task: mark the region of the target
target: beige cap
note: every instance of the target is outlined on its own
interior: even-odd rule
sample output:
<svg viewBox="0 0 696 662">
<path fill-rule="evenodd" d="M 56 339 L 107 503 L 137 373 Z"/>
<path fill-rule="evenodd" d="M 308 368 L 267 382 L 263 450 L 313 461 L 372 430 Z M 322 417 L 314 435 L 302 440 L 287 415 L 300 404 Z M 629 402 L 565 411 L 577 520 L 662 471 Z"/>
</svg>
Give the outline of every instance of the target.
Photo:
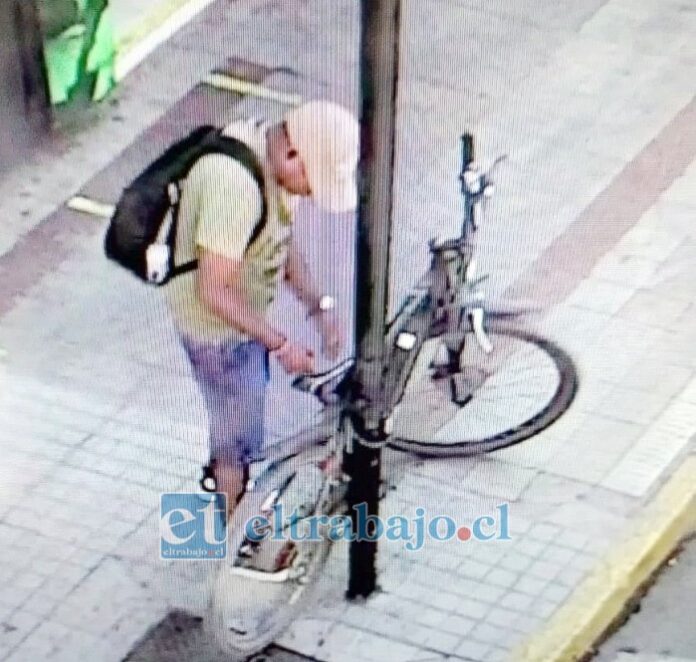
<svg viewBox="0 0 696 662">
<path fill-rule="evenodd" d="M 350 112 L 341 106 L 328 101 L 317 100 L 306 103 L 289 111 L 285 117 L 288 136 L 303 162 L 313 197 L 318 206 L 329 212 L 343 212 L 355 210 L 357 204 L 357 189 L 355 175 L 359 157 L 359 124 Z"/>
</svg>

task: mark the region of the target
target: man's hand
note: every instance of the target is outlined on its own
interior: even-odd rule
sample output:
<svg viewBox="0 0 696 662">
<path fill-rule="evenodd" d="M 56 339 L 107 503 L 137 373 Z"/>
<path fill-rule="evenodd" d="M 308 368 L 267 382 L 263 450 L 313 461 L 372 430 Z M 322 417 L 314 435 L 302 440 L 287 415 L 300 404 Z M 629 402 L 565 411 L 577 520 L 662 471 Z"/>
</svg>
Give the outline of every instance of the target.
<svg viewBox="0 0 696 662">
<path fill-rule="evenodd" d="M 342 326 L 339 322 L 338 318 L 333 311 L 319 312 L 316 318 L 318 328 L 322 342 L 322 351 L 325 356 L 332 360 L 337 359 L 345 344 L 345 339 Z"/>
<path fill-rule="evenodd" d="M 304 347 L 286 340 L 283 346 L 272 354 L 279 362 L 286 372 L 291 375 L 308 374 L 315 371 L 314 355 L 311 351 Z"/>
</svg>

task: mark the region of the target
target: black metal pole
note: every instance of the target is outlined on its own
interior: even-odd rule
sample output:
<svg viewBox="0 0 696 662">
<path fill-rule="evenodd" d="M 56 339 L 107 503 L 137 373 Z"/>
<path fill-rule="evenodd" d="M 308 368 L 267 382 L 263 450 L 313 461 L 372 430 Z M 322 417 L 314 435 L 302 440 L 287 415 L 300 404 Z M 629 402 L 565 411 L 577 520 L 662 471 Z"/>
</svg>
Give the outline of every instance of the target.
<svg viewBox="0 0 696 662">
<path fill-rule="evenodd" d="M 0 92 L 2 110 L 0 117 L 0 171 L 22 161 L 26 148 L 45 139 L 51 128 L 51 113 L 43 51 L 42 34 L 36 0 L 0 0 Z"/>
<path fill-rule="evenodd" d="M 34 131 L 45 133 L 50 130 L 52 118 L 47 76 L 43 47 L 43 36 L 39 10 L 36 0 L 14 1 L 14 20 L 18 46 L 18 52 L 21 65 L 27 115 L 27 120 Z"/>
<path fill-rule="evenodd" d="M 384 343 L 388 300 L 389 256 L 390 245 L 400 20 L 400 0 L 361 0 L 361 128 L 360 201 L 358 217 L 356 286 L 356 342 L 358 347 L 355 374 L 355 383 L 360 392 L 354 393 L 352 418 L 353 440 L 346 462 L 351 481 L 347 500 L 353 522 L 353 531 L 359 531 L 358 515 L 378 516 L 381 469 L 381 446 L 387 438 L 388 412 L 382 393 L 385 352 Z M 357 540 L 351 543 L 348 598 L 367 597 L 376 587 L 376 562 L 377 544 L 375 540 Z M 374 521 L 368 521 L 366 532 L 371 538 L 375 531 Z"/>
</svg>

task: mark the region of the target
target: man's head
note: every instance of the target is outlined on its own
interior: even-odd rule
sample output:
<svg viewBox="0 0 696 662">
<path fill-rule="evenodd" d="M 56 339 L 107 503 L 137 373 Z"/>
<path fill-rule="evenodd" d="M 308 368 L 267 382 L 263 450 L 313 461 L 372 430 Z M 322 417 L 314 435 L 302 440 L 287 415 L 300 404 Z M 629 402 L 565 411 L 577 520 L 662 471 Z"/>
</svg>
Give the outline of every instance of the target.
<svg viewBox="0 0 696 662">
<path fill-rule="evenodd" d="M 359 125 L 355 118 L 343 107 L 328 101 L 312 101 L 293 109 L 286 114 L 284 121 L 273 129 L 269 137 L 269 161 L 277 182 L 292 194 L 312 197 L 319 207 L 331 212 L 353 211 L 358 203 L 355 176 L 359 155 Z"/>
</svg>

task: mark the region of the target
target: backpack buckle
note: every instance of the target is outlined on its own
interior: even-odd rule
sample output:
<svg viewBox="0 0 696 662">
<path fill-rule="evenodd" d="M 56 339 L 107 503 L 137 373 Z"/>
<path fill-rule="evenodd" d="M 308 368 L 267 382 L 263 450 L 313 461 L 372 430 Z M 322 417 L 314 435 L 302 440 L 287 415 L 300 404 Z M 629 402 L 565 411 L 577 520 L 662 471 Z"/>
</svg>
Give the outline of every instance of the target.
<svg viewBox="0 0 696 662">
<path fill-rule="evenodd" d="M 180 200 L 180 190 L 179 186 L 177 182 L 170 182 L 167 187 L 167 192 L 171 205 L 174 206 L 178 204 Z"/>
<path fill-rule="evenodd" d="M 170 248 L 165 244 L 155 243 L 147 247 L 146 254 L 146 259 L 147 279 L 149 283 L 160 284 L 166 280 L 169 272 L 170 258 Z"/>
</svg>

